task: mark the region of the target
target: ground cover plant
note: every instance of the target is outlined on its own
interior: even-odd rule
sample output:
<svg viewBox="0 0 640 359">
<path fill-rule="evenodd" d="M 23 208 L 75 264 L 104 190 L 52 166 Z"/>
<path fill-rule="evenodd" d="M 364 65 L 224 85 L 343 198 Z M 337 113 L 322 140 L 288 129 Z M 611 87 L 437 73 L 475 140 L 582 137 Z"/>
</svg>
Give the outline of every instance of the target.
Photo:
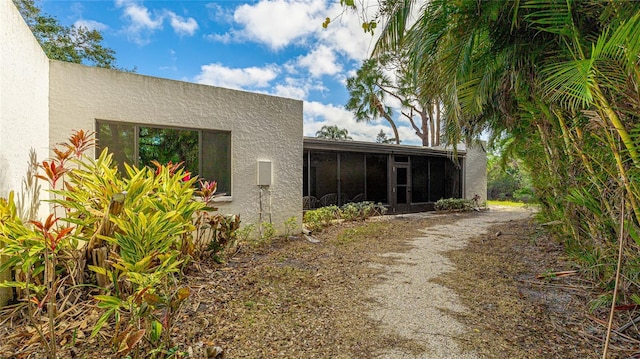
<svg viewBox="0 0 640 359">
<path fill-rule="evenodd" d="M 353 221 L 360 220 L 364 220 L 370 217 L 384 215 L 387 210 L 381 203 L 376 203 L 368 201 L 353 203 L 347 203 L 340 207 L 334 205 L 306 211 L 303 218 L 303 222 L 306 228 L 312 231 L 319 231 L 329 226 L 337 220 Z"/>
<path fill-rule="evenodd" d="M 603 288 L 597 308 L 609 307 L 612 318 L 618 305 L 639 305 L 640 297 L 640 188 L 636 185 L 640 177 L 639 104 L 640 84 L 640 3 L 634 1 L 604 2 L 596 0 L 576 1 L 531 0 L 517 1 L 434 0 L 419 8 L 416 1 L 383 1 L 384 10 L 375 19 L 364 19 L 365 30 L 380 22 L 380 36 L 371 55 L 377 59 L 392 55 L 403 57 L 414 81 L 426 96 L 442 103 L 444 144 L 455 145 L 463 141 L 470 144 L 483 133 L 489 133 L 490 142 L 499 143 L 503 157 L 515 158 L 531 176 L 532 192 L 523 194 L 540 203 L 539 219 L 564 241 L 568 254 L 585 274 Z M 353 2 L 344 2 L 348 6 L 358 6 Z M 415 9 L 418 17 L 409 16 Z"/>
<path fill-rule="evenodd" d="M 120 173 L 106 147 L 95 160 L 84 154 L 94 146 L 92 134 L 77 130 L 65 144 L 56 145 L 54 158 L 43 161 L 37 174 L 32 171 L 27 181 L 46 180 L 51 188 L 49 202 L 51 212 L 43 222 L 21 217 L 21 213 L 34 213 L 24 208 L 18 208 L 13 193 L 6 199 L 0 199 L 0 254 L 7 258 L 0 267 L 0 272 L 10 272 L 11 280 L 0 284 L 13 290 L 15 303 L 3 310 L 19 320 L 25 320 L 32 332 L 32 342 L 40 342 L 43 355 L 54 359 L 62 348 L 76 342 L 79 325 L 89 325 L 87 320 L 76 326 L 69 325 L 75 315 L 79 315 L 78 304 L 94 303 L 99 310 L 99 319 L 92 323 L 91 337 L 99 337 L 110 342 L 113 352 L 120 356 L 140 357 L 143 351 L 147 356 L 160 358 L 179 356 L 180 348 L 171 338 L 173 321 L 182 304 L 190 296 L 190 288 L 178 285 L 177 280 L 193 261 L 216 256 L 228 244 L 234 242 L 239 219 L 236 215 L 228 218 L 214 213 L 215 208 L 208 206 L 216 190 L 216 182 L 198 181 L 178 164 L 154 162 L 155 168 L 125 166 L 125 173 Z M 32 198 L 31 207 L 38 208 L 37 198 Z"/>
</svg>

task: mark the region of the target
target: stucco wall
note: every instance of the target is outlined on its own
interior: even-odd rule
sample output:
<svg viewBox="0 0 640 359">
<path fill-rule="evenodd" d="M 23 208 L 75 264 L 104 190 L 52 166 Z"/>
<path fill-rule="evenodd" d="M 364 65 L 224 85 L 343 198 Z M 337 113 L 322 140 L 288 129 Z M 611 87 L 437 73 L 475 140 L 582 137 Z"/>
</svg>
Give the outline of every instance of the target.
<svg viewBox="0 0 640 359">
<path fill-rule="evenodd" d="M 19 193 L 22 180 L 25 176 L 30 150 L 34 148 L 40 161 L 48 157 L 48 60 L 43 51 L 11 1 L 0 1 L 0 197 L 7 197 L 9 192 L 13 190 Z M 0 289 L 0 307 L 10 298 L 10 290 Z M 8 279 L 9 273 L 0 274 L 0 281 Z M 40 197 L 46 197 L 45 192 Z"/>
<path fill-rule="evenodd" d="M 29 152 L 32 148 L 36 150 L 40 161 L 49 157 L 48 126 L 49 61 L 36 40 L 11 1 L 0 1 L 0 169 L 0 197 L 5 197 L 11 189 L 19 192 L 21 183 L 26 171 Z"/>
<path fill-rule="evenodd" d="M 271 203 L 271 217 L 276 228 L 283 229 L 284 220 L 295 215 L 300 226 L 302 211 L 302 101 L 158 78 L 55 61 L 51 61 L 50 70 L 50 143 L 57 143 L 65 140 L 73 129 L 95 130 L 95 119 L 193 128 L 231 131 L 232 153 L 232 201 L 217 203 L 221 213 L 240 214 L 243 224 L 257 223 L 259 219 L 260 190 L 256 183 L 257 160 L 271 160 L 273 168 L 273 182 L 270 188 L 271 202 L 265 193 L 263 200 L 263 220 L 269 220 L 267 204 Z"/>
<path fill-rule="evenodd" d="M 477 144 L 477 145 L 466 147 L 466 156 L 464 162 L 464 198 L 471 199 L 477 194 L 481 197 L 480 202 L 487 200 L 487 157 L 485 149 L 481 145 Z"/>
</svg>

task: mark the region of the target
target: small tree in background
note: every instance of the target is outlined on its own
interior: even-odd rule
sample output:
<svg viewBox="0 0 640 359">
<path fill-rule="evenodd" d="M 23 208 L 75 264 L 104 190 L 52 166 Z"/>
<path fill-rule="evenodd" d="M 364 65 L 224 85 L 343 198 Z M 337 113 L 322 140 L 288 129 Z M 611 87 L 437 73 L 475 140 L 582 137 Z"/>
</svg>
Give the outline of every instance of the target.
<svg viewBox="0 0 640 359">
<path fill-rule="evenodd" d="M 79 63 L 106 68 L 117 68 L 114 50 L 102 45 L 103 38 L 101 33 L 95 29 L 91 30 L 86 27 L 64 26 L 54 17 L 42 13 L 33 0 L 14 0 L 14 3 L 25 21 L 40 44 L 48 58 L 68 62 Z"/>
<path fill-rule="evenodd" d="M 381 143 L 385 144 L 396 143 L 396 140 L 397 139 L 388 137 L 388 135 L 381 129 L 379 133 L 377 134 L 376 139 L 376 143 Z"/>
<path fill-rule="evenodd" d="M 348 134 L 348 129 L 340 129 L 337 125 L 330 126 L 325 124 L 320 130 L 316 132 L 316 138 L 322 138 L 336 140 L 353 140 Z"/>
</svg>

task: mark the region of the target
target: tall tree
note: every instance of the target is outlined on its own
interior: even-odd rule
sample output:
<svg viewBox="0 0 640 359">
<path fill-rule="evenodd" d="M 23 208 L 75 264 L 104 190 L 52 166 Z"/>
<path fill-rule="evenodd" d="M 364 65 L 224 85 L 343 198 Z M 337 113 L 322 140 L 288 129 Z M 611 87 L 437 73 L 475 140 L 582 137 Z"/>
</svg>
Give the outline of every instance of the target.
<svg viewBox="0 0 640 359">
<path fill-rule="evenodd" d="M 396 139 L 394 138 L 389 138 L 387 134 L 381 129 L 379 133 L 377 134 L 376 139 L 376 143 L 379 143 L 388 144 L 396 142 Z"/>
<path fill-rule="evenodd" d="M 42 12 L 33 0 L 13 0 L 20 13 L 47 55 L 51 59 L 84 64 L 107 68 L 116 68 L 115 51 L 102 45 L 103 38 L 100 32 L 96 30 L 91 30 L 85 27 L 64 26 L 55 18 Z"/>
<path fill-rule="evenodd" d="M 353 111 L 356 121 L 374 121 L 380 118 L 384 118 L 391 126 L 397 143 L 399 144 L 400 140 L 397 128 L 393 118 L 392 108 L 384 103 L 387 94 L 382 88 L 392 86 L 392 82 L 390 78 L 384 74 L 377 64 L 376 60 L 366 60 L 357 72 L 355 77 L 347 78 L 347 88 L 350 94 L 346 107 L 347 110 Z"/>
<path fill-rule="evenodd" d="M 353 139 L 348 135 L 348 129 L 341 129 L 336 125 L 323 125 L 321 129 L 316 132 L 316 137 L 321 138 L 336 140 L 349 140 Z"/>
<path fill-rule="evenodd" d="M 391 105 L 383 102 L 395 99 L 400 105 L 400 115 L 410 123 L 416 134 L 421 140 L 423 146 L 436 146 L 440 144 L 441 102 L 438 91 L 434 91 L 432 84 L 419 84 L 408 65 L 405 50 L 398 54 L 390 52 L 377 56 L 365 61 L 353 80 L 347 86 L 349 90 L 353 90 L 347 109 L 353 109 L 356 104 L 359 105 L 363 102 L 361 90 L 372 86 L 376 89 L 369 91 L 370 101 L 378 101 L 382 103 L 384 109 L 391 108 Z M 385 96 L 377 95 L 377 92 Z M 355 108 L 356 114 L 359 109 Z"/>
<path fill-rule="evenodd" d="M 640 3 L 633 1 L 606 2 L 595 0 L 569 1 L 556 0 L 460 1 L 431 0 L 422 7 L 417 21 L 410 21 L 409 15 L 417 0 L 383 1 L 384 26 L 374 54 L 407 50 L 410 68 L 419 83 L 435 82 L 440 90 L 445 112 L 445 131 L 447 142 L 452 144 L 475 138 L 483 131 L 490 131 L 493 140 L 502 138 L 507 144 L 505 152 L 520 157 L 529 170 L 546 219 L 562 221 L 563 226 L 558 228 L 566 238 L 571 238 L 574 253 L 616 253 L 621 221 L 636 239 L 640 230 L 640 131 Z M 640 241 L 624 251 L 629 260 L 635 261 L 640 253 Z M 609 266 L 616 261 L 615 256 L 603 255 L 596 266 Z M 629 266 L 622 278 L 638 278 L 637 267 Z M 594 278 L 608 284 L 610 278 L 603 271 L 595 271 Z M 630 217 L 621 220 L 622 211 Z M 625 288 L 638 288 L 636 283 Z"/>
</svg>

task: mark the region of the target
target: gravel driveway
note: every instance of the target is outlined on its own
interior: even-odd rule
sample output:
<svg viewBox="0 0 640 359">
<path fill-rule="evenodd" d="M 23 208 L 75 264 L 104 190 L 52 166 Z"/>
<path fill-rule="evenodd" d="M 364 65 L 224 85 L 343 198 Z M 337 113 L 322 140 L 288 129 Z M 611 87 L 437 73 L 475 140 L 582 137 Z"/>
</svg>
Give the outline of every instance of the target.
<svg viewBox="0 0 640 359">
<path fill-rule="evenodd" d="M 410 243 L 413 247 L 408 253 L 390 253 L 386 255 L 397 259 L 393 265 L 384 266 L 385 272 L 382 283 L 372 288 L 369 295 L 376 303 L 368 314 L 382 326 L 383 330 L 416 341 L 428 350 L 417 356 L 392 349 L 380 353 L 377 358 L 478 358 L 478 354 L 461 351 L 454 338 L 464 332 L 470 330 L 459 323 L 446 312 L 462 312 L 467 309 L 460 305 L 456 294 L 446 287 L 433 283 L 432 279 L 455 269 L 451 263 L 442 253 L 451 250 L 465 248 L 468 239 L 486 233 L 490 226 L 528 217 L 532 214 L 532 210 L 510 207 L 491 207 L 490 210 L 481 213 L 477 216 L 460 220 L 448 225 L 439 225 L 423 230 L 424 235 L 413 239 Z M 404 217 L 431 215 L 435 214 L 417 214 Z"/>
</svg>

